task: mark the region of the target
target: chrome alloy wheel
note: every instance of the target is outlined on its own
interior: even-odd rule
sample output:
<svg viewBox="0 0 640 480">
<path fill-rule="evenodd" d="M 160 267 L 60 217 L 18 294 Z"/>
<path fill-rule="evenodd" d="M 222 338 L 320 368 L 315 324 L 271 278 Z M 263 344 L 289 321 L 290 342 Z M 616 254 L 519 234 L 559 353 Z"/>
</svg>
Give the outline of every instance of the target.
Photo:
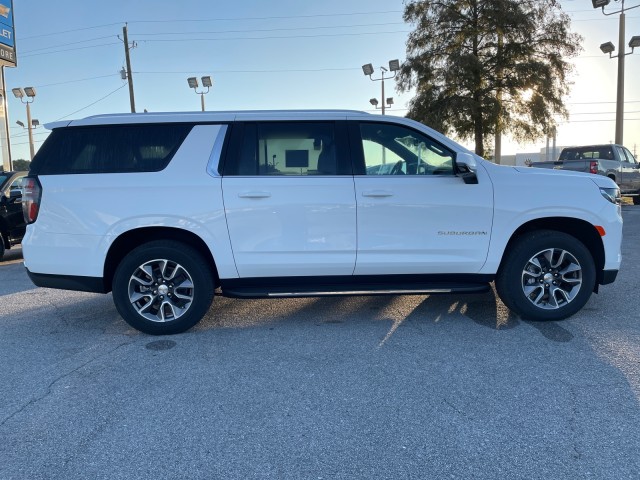
<svg viewBox="0 0 640 480">
<path fill-rule="evenodd" d="M 192 279 L 188 272 L 178 263 L 164 259 L 153 259 L 139 266 L 130 277 L 128 288 L 129 299 L 136 312 L 146 319 L 155 322 L 169 322 L 177 319 L 186 313 L 193 301 L 194 287 Z"/>
<path fill-rule="evenodd" d="M 554 248 L 550 248 L 537 253 L 529 259 L 522 273 L 522 287 L 525 295 L 536 307 L 544 309 L 558 309 L 571 302 L 579 293 L 582 283 L 582 268 L 576 257 L 566 250 Z"/>
</svg>

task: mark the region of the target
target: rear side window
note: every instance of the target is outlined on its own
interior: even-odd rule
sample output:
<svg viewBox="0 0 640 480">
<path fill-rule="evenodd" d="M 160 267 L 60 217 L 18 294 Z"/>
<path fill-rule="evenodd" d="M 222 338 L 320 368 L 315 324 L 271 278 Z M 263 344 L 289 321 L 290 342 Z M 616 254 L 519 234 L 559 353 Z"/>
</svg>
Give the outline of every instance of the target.
<svg viewBox="0 0 640 480">
<path fill-rule="evenodd" d="M 148 172 L 160 171 L 165 168 L 192 128 L 191 124 L 155 124 L 151 125 L 114 125 L 62 128 L 53 130 L 34 158 L 30 170 L 31 175 Z"/>
<path fill-rule="evenodd" d="M 235 131 L 235 143 L 224 170 L 224 175 L 255 176 L 287 176 L 336 175 L 349 174 L 344 149 L 341 142 L 334 122 L 265 122 L 263 123 L 248 123 Z"/>
</svg>

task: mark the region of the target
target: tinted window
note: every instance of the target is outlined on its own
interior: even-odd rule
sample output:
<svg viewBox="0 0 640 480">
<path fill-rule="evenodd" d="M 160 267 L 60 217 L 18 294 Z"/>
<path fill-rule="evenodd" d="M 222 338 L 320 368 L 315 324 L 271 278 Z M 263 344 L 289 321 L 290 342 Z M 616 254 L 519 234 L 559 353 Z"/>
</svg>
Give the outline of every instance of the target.
<svg viewBox="0 0 640 480">
<path fill-rule="evenodd" d="M 360 132 L 364 157 L 366 175 L 454 175 L 453 153 L 428 137 L 416 131 L 406 127 L 396 125 L 379 123 L 361 123 Z"/>
<path fill-rule="evenodd" d="M 601 159 L 612 160 L 615 158 L 611 146 L 588 146 L 590 147 L 572 148 L 565 148 L 561 153 L 559 160 L 582 160 Z"/>
<path fill-rule="evenodd" d="M 186 124 L 156 124 L 154 125 L 114 125 L 55 129 L 47 139 L 34 158 L 29 173 L 37 175 L 62 174 L 145 172 L 159 171 L 165 168 L 193 126 Z"/>
<path fill-rule="evenodd" d="M 336 147 L 335 125 L 331 122 L 266 122 L 264 123 L 248 123 L 244 125 L 242 137 L 236 145 L 236 151 L 230 152 L 230 157 L 225 168 L 225 175 L 257 176 L 270 175 L 335 175 L 343 173 L 339 167 L 340 149 Z"/>
</svg>

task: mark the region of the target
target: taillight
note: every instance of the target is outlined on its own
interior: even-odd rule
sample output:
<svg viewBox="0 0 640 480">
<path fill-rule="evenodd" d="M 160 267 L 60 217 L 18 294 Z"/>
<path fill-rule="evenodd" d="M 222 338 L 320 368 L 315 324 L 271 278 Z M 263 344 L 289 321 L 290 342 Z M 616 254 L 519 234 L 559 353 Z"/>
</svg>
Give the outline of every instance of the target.
<svg viewBox="0 0 640 480">
<path fill-rule="evenodd" d="M 23 185 L 23 190 L 22 205 L 24 218 L 26 223 L 30 224 L 36 221 L 38 214 L 40 205 L 42 190 L 40 183 L 36 177 L 25 177 Z"/>
<path fill-rule="evenodd" d="M 598 165 L 597 161 L 591 161 L 590 163 L 590 167 L 589 172 L 593 174 L 597 174 L 598 172 Z"/>
</svg>

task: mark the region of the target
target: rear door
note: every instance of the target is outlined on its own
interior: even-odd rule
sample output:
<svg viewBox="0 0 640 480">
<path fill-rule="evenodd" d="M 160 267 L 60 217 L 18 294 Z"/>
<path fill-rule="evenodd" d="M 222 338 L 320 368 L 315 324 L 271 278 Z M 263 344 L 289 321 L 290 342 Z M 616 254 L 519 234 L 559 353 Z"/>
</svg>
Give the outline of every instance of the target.
<svg viewBox="0 0 640 480">
<path fill-rule="evenodd" d="M 356 208 L 353 181 L 344 122 L 262 122 L 234 123 L 224 166 L 222 184 L 226 218 L 236 266 L 240 277 L 274 277 L 332 275 L 351 275 L 354 271 L 356 251 Z"/>
<path fill-rule="evenodd" d="M 358 234 L 358 251 L 355 275 L 405 274 L 476 273 L 485 263 L 490 240 L 493 215 L 493 190 L 491 182 L 484 171 L 479 172 L 479 184 L 467 184 L 454 173 L 455 153 L 419 131 L 397 124 L 378 122 L 352 122 L 349 129 L 354 162 Z"/>
</svg>

